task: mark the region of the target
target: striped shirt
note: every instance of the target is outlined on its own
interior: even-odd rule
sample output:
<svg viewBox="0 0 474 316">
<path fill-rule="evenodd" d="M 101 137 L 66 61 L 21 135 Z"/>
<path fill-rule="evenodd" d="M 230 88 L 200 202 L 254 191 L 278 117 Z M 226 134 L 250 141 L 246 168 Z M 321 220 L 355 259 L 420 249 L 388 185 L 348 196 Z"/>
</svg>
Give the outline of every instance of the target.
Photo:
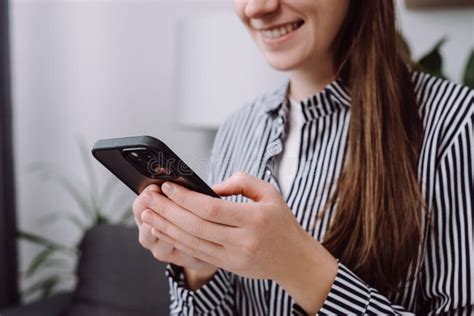
<svg viewBox="0 0 474 316">
<path fill-rule="evenodd" d="M 445 313 L 469 315 L 473 313 L 474 293 L 472 288 L 474 269 L 472 196 L 473 188 L 473 109 L 474 91 L 466 87 L 419 72 L 413 72 L 412 76 L 424 129 L 424 136 L 419 165 L 419 181 L 427 207 L 424 229 L 420 268 L 412 271 L 399 292 L 384 295 L 360 278 L 340 261 L 335 280 L 319 314 L 396 314 L 400 313 L 435 314 Z M 318 241 L 322 241 L 334 214 L 334 209 L 317 216 L 333 192 L 343 164 L 351 112 L 351 98 L 347 87 L 339 78 L 326 86 L 324 90 L 300 103 L 305 120 L 301 130 L 298 168 L 285 200 L 300 225 Z M 263 95 L 230 116 L 218 131 L 212 151 L 209 183 L 214 184 L 225 180 L 235 172 L 241 170 L 265 180 L 280 189 L 275 173 L 286 135 L 286 122 L 289 104 L 288 97 L 289 80 L 274 93 Z M 171 299 L 170 312 L 174 315 L 299 315 L 305 313 L 275 281 L 250 279 L 219 269 L 209 282 L 196 291 L 187 290 L 175 266 L 169 265 L 167 270 Z M 233 196 L 226 199 L 241 202 L 249 202 L 244 196 Z"/>
</svg>

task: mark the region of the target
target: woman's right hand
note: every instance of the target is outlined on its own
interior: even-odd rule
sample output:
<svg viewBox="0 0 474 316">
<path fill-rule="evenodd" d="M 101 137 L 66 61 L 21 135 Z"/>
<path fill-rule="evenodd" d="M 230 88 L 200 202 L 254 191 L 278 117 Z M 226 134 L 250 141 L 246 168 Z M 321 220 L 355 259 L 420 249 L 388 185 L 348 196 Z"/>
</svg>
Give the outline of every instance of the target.
<svg viewBox="0 0 474 316">
<path fill-rule="evenodd" d="M 143 199 L 143 195 L 149 191 L 162 194 L 160 188 L 156 185 L 150 185 L 134 200 L 133 207 L 134 217 L 139 229 L 139 241 L 142 246 L 150 251 L 156 259 L 163 262 L 170 263 L 183 267 L 185 271 L 188 285 L 192 288 L 198 288 L 217 271 L 217 268 L 212 265 L 197 258 L 191 256 L 173 246 L 171 238 L 166 241 L 156 238 L 153 233 L 155 229 L 142 221 L 142 216 L 144 212 L 152 212 L 154 211 L 146 207 L 142 200 Z"/>
</svg>

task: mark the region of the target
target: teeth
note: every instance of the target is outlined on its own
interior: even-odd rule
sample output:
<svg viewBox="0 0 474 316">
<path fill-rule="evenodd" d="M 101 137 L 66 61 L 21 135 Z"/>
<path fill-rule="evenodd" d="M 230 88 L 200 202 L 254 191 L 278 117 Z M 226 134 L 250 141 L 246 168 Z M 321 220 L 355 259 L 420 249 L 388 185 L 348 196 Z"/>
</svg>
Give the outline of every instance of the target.
<svg viewBox="0 0 474 316">
<path fill-rule="evenodd" d="M 276 38 L 283 36 L 295 30 L 299 26 L 297 22 L 293 23 L 290 23 L 286 25 L 269 30 L 265 30 L 261 32 L 265 37 L 273 39 Z"/>
</svg>

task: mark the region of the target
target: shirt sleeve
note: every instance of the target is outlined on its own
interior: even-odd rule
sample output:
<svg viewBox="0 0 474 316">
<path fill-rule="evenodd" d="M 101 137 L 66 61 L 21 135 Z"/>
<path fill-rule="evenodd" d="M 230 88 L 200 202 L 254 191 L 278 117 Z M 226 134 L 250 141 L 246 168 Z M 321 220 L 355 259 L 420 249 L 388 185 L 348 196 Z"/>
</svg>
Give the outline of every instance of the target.
<svg viewBox="0 0 474 316">
<path fill-rule="evenodd" d="M 473 150 L 474 146 L 473 133 L 473 105 L 471 101 L 471 109 L 452 137 L 450 142 L 439 156 L 434 178 L 434 193 L 426 238 L 426 246 L 418 280 L 418 286 L 415 291 L 416 311 L 409 311 L 401 306 L 392 304 L 388 299 L 366 283 L 341 263 L 331 289 L 318 315 L 351 314 L 411 314 L 434 315 L 444 314 L 463 315 L 472 315 L 474 311 L 474 292 L 472 288 L 474 271 L 473 242 L 473 207 L 472 203 L 473 183 Z M 306 315 L 303 309 L 295 303 L 293 307 L 293 315 Z"/>
<path fill-rule="evenodd" d="M 187 289 L 182 268 L 168 263 L 166 274 L 168 278 L 170 289 L 170 315 L 229 315 L 233 314 L 234 306 L 234 298 L 233 275 L 225 270 L 219 269 L 209 281 L 196 291 Z"/>
</svg>

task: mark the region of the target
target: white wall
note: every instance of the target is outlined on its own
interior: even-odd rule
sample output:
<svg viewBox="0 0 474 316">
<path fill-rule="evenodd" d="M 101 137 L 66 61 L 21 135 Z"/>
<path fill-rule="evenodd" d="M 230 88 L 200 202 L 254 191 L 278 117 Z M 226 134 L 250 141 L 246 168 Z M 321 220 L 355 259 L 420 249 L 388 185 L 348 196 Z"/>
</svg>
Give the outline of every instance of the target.
<svg viewBox="0 0 474 316">
<path fill-rule="evenodd" d="M 80 233 L 65 221 L 46 224 L 40 221 L 41 216 L 52 211 L 78 213 L 79 209 L 59 185 L 42 179 L 28 169 L 32 162 L 48 162 L 87 191 L 86 177 L 76 140 L 81 136 L 89 147 L 99 138 L 146 134 L 157 136 L 165 141 L 193 167 L 202 166 L 202 161 L 207 158 L 214 132 L 184 130 L 177 125 L 175 102 L 179 87 L 175 86 L 176 52 L 176 22 L 183 16 L 214 9 L 231 11 L 231 1 L 143 1 L 114 1 L 13 0 L 11 8 L 14 115 L 14 143 L 15 147 L 19 225 L 21 229 L 32 231 L 69 243 L 78 241 Z M 473 10 L 421 13 L 406 12 L 403 8 L 401 24 L 416 56 L 426 51 L 442 34 L 448 34 L 451 39 L 446 45 L 447 74 L 454 78 L 458 78 L 469 47 L 473 47 Z M 108 214 L 113 214 L 132 200 L 133 195 L 122 186 L 107 209 Z M 20 261 L 22 271 L 38 249 L 34 246 L 20 243 Z M 99 165 L 95 164 L 97 174 L 102 184 L 108 175 Z M 64 288 L 72 287 L 73 282 L 63 284 Z M 205 174 L 204 170 L 197 168 L 198 173 Z"/>
<path fill-rule="evenodd" d="M 49 212 L 80 212 L 78 207 L 59 185 L 31 173 L 29 166 L 35 162 L 48 162 L 59 172 L 80 185 L 84 192 L 90 192 L 76 138 L 83 138 L 90 149 L 95 139 L 146 134 L 158 137 L 167 143 L 200 174 L 204 175 L 203 162 L 208 156 L 214 132 L 185 130 L 177 126 L 175 99 L 179 91 L 175 85 L 176 51 L 175 23 L 186 14 L 198 14 L 206 9 L 229 8 L 227 4 L 217 3 L 126 1 L 32 1 L 13 1 L 11 9 L 14 113 L 14 146 L 16 161 L 18 220 L 21 229 L 36 232 L 67 243 L 78 242 L 80 233 L 66 221 L 46 224 L 38 219 Z M 133 195 L 122 185 L 107 210 L 107 214 L 114 214 L 131 204 Z M 20 261 L 22 271 L 38 249 L 22 242 L 20 248 Z M 108 176 L 107 171 L 94 161 L 95 170 L 102 184 Z M 71 282 L 64 287 L 71 287 Z"/>
</svg>

